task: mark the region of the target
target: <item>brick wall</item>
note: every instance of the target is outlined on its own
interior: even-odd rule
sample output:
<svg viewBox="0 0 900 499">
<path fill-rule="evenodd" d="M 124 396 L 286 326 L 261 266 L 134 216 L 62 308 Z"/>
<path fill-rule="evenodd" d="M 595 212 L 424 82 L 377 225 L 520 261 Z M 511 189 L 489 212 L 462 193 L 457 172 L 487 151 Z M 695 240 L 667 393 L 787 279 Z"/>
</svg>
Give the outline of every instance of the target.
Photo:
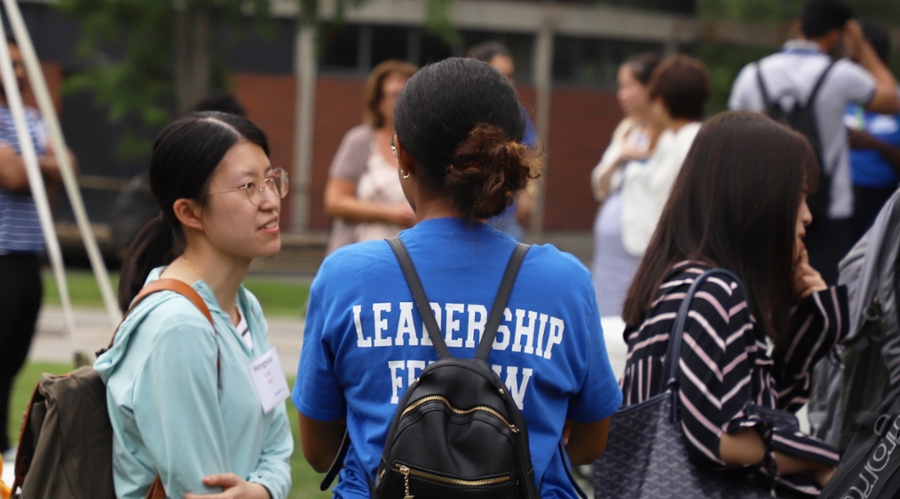
<svg viewBox="0 0 900 499">
<path fill-rule="evenodd" d="M 590 172 L 601 156 L 621 115 L 613 92 L 591 89 L 557 89 L 552 92 L 550 128 L 547 153 L 545 230 L 591 230 L 597 207 L 590 190 L 589 181 Z M 327 229 L 331 224 L 322 207 L 324 189 L 330 163 L 345 132 L 362 121 L 364 79 L 354 78 L 320 77 L 317 82 L 310 198 L 310 229 Z M 264 74 L 238 73 L 234 76 L 235 93 L 247 108 L 249 116 L 269 134 L 273 164 L 292 170 L 295 92 L 295 80 L 292 76 Z M 519 90 L 522 102 L 534 116 L 535 93 L 533 88 L 523 87 Z M 283 209 L 287 216 L 285 226 L 289 227 L 290 204 Z"/>
</svg>

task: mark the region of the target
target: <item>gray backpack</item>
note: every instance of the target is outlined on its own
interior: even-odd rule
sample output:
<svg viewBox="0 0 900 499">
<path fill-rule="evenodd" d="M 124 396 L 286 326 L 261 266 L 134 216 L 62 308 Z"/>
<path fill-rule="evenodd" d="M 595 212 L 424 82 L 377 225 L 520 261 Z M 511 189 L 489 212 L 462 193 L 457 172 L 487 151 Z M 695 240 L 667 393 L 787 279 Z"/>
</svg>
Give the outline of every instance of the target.
<svg viewBox="0 0 900 499">
<path fill-rule="evenodd" d="M 861 416 L 876 410 L 888 396 L 900 388 L 900 286 L 898 258 L 900 254 L 900 191 L 898 189 L 883 207 L 873 225 L 839 264 L 839 283 L 847 286 L 849 303 L 849 337 L 840 358 L 843 368 L 832 358 L 823 358 L 815 368 L 809 407 L 809 416 L 812 434 L 843 452 L 859 429 L 857 423 Z"/>
</svg>

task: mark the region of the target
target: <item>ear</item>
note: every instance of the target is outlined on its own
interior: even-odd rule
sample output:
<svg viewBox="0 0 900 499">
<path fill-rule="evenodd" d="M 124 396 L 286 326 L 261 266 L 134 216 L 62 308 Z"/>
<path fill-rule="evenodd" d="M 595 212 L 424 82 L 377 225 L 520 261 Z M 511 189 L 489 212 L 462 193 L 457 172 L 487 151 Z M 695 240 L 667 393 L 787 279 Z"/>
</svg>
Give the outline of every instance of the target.
<svg viewBox="0 0 900 499">
<path fill-rule="evenodd" d="M 203 209 L 198 202 L 192 199 L 180 198 L 173 205 L 174 212 L 178 220 L 183 227 L 198 230 L 203 230 L 201 218 Z"/>
<path fill-rule="evenodd" d="M 398 135 L 395 140 L 395 146 L 397 150 L 398 160 L 398 165 L 400 170 L 409 173 L 411 177 L 416 176 L 418 166 L 413 158 L 405 148 L 399 138 Z"/>
</svg>

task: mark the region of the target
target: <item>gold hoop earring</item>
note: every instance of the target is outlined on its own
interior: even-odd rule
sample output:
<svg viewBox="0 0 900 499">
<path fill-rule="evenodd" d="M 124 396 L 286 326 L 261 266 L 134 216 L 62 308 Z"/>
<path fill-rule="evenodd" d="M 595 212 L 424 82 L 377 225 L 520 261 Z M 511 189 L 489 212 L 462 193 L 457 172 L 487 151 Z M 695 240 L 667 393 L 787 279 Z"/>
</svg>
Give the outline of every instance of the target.
<svg viewBox="0 0 900 499">
<path fill-rule="evenodd" d="M 410 172 L 407 172 L 401 171 L 401 175 L 403 179 L 408 179 L 410 176 L 411 175 Z"/>
</svg>

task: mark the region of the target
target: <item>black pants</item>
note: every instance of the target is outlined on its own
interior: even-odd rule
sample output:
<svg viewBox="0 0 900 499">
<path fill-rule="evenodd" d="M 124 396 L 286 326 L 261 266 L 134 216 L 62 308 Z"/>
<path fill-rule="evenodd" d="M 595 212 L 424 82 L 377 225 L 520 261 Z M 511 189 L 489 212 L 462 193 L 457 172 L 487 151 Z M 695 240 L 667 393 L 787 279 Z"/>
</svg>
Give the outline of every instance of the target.
<svg viewBox="0 0 900 499">
<path fill-rule="evenodd" d="M 7 431 L 10 406 L 10 393 L 14 379 L 26 360 L 35 330 L 36 323 L 42 300 L 41 262 L 39 257 L 34 255 L 2 255 L 0 259 L 0 451 L 4 451 L 11 446 Z"/>
<path fill-rule="evenodd" d="M 853 232 L 853 225 L 851 217 L 846 219 L 815 219 L 807 228 L 804 241 L 809 254 L 810 265 L 819 272 L 828 285 L 836 285 L 838 278 L 838 264 L 849 251 L 856 242 Z"/>
</svg>

